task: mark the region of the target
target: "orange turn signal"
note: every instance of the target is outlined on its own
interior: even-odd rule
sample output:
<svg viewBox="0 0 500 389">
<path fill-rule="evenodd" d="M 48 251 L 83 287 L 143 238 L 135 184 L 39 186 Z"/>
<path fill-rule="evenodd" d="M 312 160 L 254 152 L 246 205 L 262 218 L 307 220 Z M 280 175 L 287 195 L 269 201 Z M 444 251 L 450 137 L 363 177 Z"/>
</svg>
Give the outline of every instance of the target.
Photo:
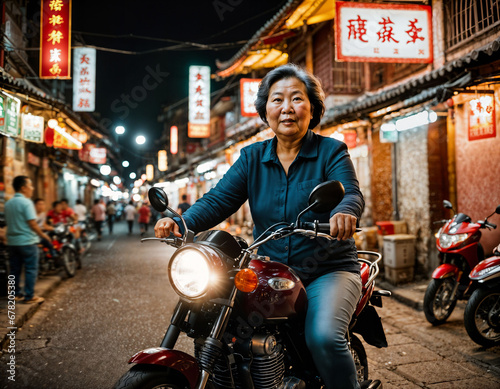
<svg viewBox="0 0 500 389">
<path fill-rule="evenodd" d="M 247 268 L 241 270 L 236 274 L 234 282 L 237 289 L 243 292 L 250 292 L 254 291 L 257 287 L 259 282 L 258 283 L 258 278 L 256 274 L 253 270 Z"/>
</svg>

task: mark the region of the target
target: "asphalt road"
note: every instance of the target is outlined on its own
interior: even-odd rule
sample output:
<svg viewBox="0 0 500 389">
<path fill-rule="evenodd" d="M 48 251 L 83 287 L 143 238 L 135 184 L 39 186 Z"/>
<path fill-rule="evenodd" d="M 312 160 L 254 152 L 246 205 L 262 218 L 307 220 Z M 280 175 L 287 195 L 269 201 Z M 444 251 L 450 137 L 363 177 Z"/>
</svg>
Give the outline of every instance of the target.
<svg viewBox="0 0 500 389">
<path fill-rule="evenodd" d="M 115 234 L 110 236 L 106 231 L 101 242 L 93 242 L 91 250 L 84 259 L 82 268 L 74 278 L 65 280 L 49 297 L 39 310 L 18 333 L 16 347 L 16 382 L 7 382 L 5 369 L 8 353 L 0 357 L 0 380 L 2 388 L 100 389 L 111 388 L 118 378 L 129 369 L 128 359 L 136 352 L 145 348 L 159 345 L 170 320 L 170 315 L 177 301 L 177 297 L 169 285 L 166 270 L 169 257 L 173 250 L 166 245 L 156 242 L 141 243 L 138 228 L 132 236 L 127 235 L 125 222 L 115 224 Z M 500 387 L 500 347 L 487 350 L 477 347 L 467 336 L 463 327 L 463 311 L 459 307 L 446 324 L 436 329 L 426 322 L 422 313 L 386 298 L 384 308 L 378 310 L 384 324 L 390 346 L 385 350 L 366 345 L 370 367 L 370 377 L 382 379 L 385 389 L 400 388 L 472 388 L 491 389 Z M 181 338 L 179 348 L 191 353 L 191 339 Z"/>
</svg>

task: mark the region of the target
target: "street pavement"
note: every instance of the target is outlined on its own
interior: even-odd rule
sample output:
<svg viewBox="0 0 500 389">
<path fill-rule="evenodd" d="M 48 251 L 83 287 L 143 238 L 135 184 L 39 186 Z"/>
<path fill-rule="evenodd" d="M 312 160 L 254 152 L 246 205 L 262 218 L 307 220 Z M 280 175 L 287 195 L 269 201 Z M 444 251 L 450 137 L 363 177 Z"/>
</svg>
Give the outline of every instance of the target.
<svg viewBox="0 0 500 389">
<path fill-rule="evenodd" d="M 0 388 L 60 388 L 64 389 L 95 388 L 111 388 L 118 378 L 129 369 L 128 360 L 138 350 L 159 345 L 167 327 L 177 298 L 169 284 L 166 270 L 172 248 L 157 242 L 141 243 L 138 228 L 132 236 L 127 235 L 125 222 L 115 223 L 114 235 L 109 235 L 106 230 L 101 242 L 92 241 L 92 247 L 83 260 L 83 267 L 74 278 L 69 279 L 56 275 L 41 278 L 37 284 L 37 293 L 47 298 L 40 306 L 16 304 L 16 327 L 20 327 L 15 336 L 15 382 L 7 380 L 10 342 L 6 311 L 7 299 L 0 300 L 0 335 L 3 351 L 0 361 Z M 463 326 L 463 302 L 459 304 L 447 323 L 439 327 L 434 327 L 427 323 L 420 307 L 426 283 L 407 284 L 396 287 L 380 281 L 377 286 L 392 290 L 394 298 L 384 299 L 384 308 L 376 308 L 382 318 L 389 344 L 389 348 L 379 349 L 365 344 L 369 361 L 370 377 L 382 379 L 385 389 L 400 388 L 470 388 L 491 389 L 500 387 L 500 347 L 485 349 L 478 346 L 469 339 Z M 192 353 L 191 339 L 182 336 L 177 347 L 183 351 Z"/>
</svg>

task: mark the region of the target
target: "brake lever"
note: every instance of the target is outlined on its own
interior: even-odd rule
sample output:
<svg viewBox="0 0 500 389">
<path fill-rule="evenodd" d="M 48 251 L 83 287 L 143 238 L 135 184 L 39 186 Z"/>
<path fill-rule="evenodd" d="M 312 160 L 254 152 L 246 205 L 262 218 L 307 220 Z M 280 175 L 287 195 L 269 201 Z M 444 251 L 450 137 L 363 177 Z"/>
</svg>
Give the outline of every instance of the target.
<svg viewBox="0 0 500 389">
<path fill-rule="evenodd" d="M 147 241 L 159 241 L 173 246 L 178 247 L 182 244 L 179 243 L 180 240 L 182 243 L 182 239 L 180 238 L 161 238 L 151 237 L 149 238 L 143 238 L 141 239 L 141 243 Z"/>
</svg>

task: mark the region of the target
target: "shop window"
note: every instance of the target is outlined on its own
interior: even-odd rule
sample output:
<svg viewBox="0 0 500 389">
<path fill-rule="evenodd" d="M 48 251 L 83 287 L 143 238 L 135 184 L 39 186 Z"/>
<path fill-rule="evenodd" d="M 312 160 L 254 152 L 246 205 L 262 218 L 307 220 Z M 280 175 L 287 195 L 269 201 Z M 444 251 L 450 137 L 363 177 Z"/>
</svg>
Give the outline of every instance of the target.
<svg viewBox="0 0 500 389">
<path fill-rule="evenodd" d="M 358 94 L 362 92 L 364 88 L 364 71 L 363 73 L 364 64 L 356 62 L 333 62 L 332 70 L 333 76 L 333 90 L 338 93 L 353 94 Z"/>
<path fill-rule="evenodd" d="M 445 0 L 444 5 L 444 21 L 451 21 L 445 23 L 446 33 L 446 49 L 449 50 L 467 42 L 480 35 L 500 26 L 500 3 L 496 0 L 477 0 L 473 1 L 467 0 Z"/>
</svg>

